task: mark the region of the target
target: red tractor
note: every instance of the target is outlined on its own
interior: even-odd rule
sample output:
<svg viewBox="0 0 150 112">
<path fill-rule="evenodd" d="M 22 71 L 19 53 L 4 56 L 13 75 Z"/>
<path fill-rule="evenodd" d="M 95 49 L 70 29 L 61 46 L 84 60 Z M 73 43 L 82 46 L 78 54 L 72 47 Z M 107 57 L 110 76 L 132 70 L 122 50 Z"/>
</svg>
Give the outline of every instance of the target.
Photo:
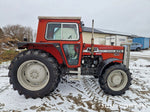
<svg viewBox="0 0 150 112">
<path fill-rule="evenodd" d="M 126 56 L 125 47 L 121 46 L 96 45 L 93 44 L 93 37 L 92 40 L 92 44 L 87 44 L 83 43 L 82 32 L 82 24 L 80 17 L 39 17 L 39 21 L 36 42 L 32 43 L 30 42 L 26 42 L 18 43 L 18 49 L 26 49 L 15 57 L 11 63 L 9 67 L 9 72 L 10 82 L 13 86 L 14 90 L 18 91 L 20 95 L 23 94 L 27 98 L 32 97 L 30 98 L 35 98 L 39 97 L 42 98 L 48 95 L 55 90 L 59 82 L 61 77 L 67 74 L 89 75 L 93 75 L 94 77 L 99 78 L 99 82 L 100 86 L 105 93 L 111 95 L 120 95 L 124 93 L 128 89 L 131 84 L 131 79 L 132 81 L 131 74 L 128 68 L 125 64 Z"/>
</svg>

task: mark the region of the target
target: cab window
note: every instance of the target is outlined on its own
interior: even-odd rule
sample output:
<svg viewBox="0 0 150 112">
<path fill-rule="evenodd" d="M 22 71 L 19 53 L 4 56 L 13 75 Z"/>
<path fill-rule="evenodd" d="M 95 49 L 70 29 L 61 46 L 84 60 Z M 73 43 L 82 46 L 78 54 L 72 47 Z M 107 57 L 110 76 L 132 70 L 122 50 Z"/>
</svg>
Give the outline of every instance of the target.
<svg viewBox="0 0 150 112">
<path fill-rule="evenodd" d="M 78 26 L 76 23 L 48 23 L 47 25 L 45 38 L 48 40 L 77 40 L 79 39 Z"/>
</svg>

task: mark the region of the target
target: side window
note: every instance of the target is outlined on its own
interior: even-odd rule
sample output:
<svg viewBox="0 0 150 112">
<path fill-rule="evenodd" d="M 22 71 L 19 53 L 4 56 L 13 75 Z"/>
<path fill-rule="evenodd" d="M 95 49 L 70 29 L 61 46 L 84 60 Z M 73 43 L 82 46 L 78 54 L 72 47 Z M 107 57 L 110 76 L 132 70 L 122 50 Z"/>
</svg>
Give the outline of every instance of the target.
<svg viewBox="0 0 150 112">
<path fill-rule="evenodd" d="M 79 39 L 78 26 L 76 23 L 48 23 L 47 26 L 45 38 L 48 40 L 77 40 Z"/>
<path fill-rule="evenodd" d="M 51 40 L 60 40 L 61 38 L 61 24 L 48 24 L 46 34 L 46 39 Z"/>
<path fill-rule="evenodd" d="M 78 44 L 66 44 L 62 46 L 64 47 L 63 48 L 67 59 L 68 64 L 71 65 L 77 65 L 79 60 L 79 59 L 80 45 Z"/>
<path fill-rule="evenodd" d="M 77 28 L 76 24 L 63 24 L 62 33 L 62 39 L 65 40 L 78 40 Z"/>
</svg>

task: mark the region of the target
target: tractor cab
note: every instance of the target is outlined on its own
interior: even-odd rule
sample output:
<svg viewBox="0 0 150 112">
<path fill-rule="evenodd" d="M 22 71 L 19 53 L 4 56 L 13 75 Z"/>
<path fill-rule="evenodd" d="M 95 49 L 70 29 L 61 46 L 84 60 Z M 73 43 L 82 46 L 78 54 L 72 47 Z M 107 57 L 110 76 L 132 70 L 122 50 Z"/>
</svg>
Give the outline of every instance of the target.
<svg viewBox="0 0 150 112">
<path fill-rule="evenodd" d="M 38 31 L 37 35 L 36 42 L 53 43 L 56 43 L 60 45 L 56 46 L 58 48 L 56 49 L 60 49 L 61 52 L 62 50 L 63 57 L 67 66 L 72 68 L 79 67 L 81 62 L 82 46 L 83 46 L 82 37 L 82 32 L 80 19 L 82 18 L 78 17 L 39 17 L 39 24 Z"/>
</svg>

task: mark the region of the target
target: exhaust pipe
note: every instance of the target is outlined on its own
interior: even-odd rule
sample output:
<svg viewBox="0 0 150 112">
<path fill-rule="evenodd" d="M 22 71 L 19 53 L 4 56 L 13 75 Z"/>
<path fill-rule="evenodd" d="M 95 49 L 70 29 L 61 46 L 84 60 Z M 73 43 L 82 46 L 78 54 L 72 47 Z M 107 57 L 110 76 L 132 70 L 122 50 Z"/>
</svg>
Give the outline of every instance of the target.
<svg viewBox="0 0 150 112">
<path fill-rule="evenodd" d="M 91 45 L 91 58 L 94 58 L 94 20 L 92 20 L 92 32 Z"/>
</svg>

